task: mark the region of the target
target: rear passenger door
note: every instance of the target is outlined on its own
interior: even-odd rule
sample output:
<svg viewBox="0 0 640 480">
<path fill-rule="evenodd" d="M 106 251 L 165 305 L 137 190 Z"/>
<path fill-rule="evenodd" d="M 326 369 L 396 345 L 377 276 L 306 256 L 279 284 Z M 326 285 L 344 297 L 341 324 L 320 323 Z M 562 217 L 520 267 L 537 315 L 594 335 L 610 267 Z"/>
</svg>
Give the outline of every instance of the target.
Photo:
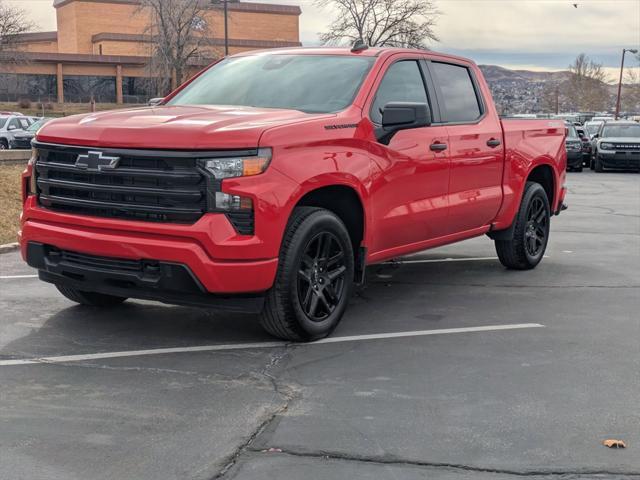
<svg viewBox="0 0 640 480">
<path fill-rule="evenodd" d="M 502 184 L 504 149 L 502 143 L 502 130 L 499 120 L 494 112 L 489 110 L 480 86 L 470 65 L 431 60 L 428 64 L 435 83 L 440 111 L 442 125 L 446 125 L 449 138 L 449 151 L 451 166 L 449 186 L 449 218 L 447 222 L 450 229 L 449 233 L 456 233 L 474 229 L 488 224 L 495 218 L 502 201 Z"/>
</svg>

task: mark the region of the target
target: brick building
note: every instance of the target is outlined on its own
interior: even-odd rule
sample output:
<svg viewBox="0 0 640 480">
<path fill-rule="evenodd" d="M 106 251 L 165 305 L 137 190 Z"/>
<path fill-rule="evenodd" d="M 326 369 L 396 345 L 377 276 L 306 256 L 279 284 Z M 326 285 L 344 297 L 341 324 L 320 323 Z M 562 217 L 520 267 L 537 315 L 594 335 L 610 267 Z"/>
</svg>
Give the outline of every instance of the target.
<svg viewBox="0 0 640 480">
<path fill-rule="evenodd" d="M 30 33 L 19 35 L 16 44 L 22 61 L 18 63 L 0 62 L 0 101 L 14 101 L 25 97 L 33 101 L 65 102 L 87 102 L 92 96 L 97 102 L 140 103 L 159 93 L 149 63 L 153 46 L 149 34 L 150 12 L 140 7 L 139 0 L 54 0 L 58 31 Z M 299 46 L 299 6 L 240 2 L 228 4 L 229 50 L 231 54 L 254 49 Z M 212 60 L 224 54 L 224 22 L 222 5 L 209 5 L 203 18 L 196 20 L 206 26 L 207 36 L 202 58 L 193 62 L 192 71 L 197 71 Z"/>
</svg>

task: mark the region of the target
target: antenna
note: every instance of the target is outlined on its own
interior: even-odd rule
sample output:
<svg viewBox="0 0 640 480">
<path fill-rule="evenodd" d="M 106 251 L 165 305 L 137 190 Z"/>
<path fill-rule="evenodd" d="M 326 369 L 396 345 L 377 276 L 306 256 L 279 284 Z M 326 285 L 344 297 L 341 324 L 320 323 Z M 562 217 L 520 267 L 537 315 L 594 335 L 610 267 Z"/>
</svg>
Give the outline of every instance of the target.
<svg viewBox="0 0 640 480">
<path fill-rule="evenodd" d="M 355 53 L 358 52 L 366 50 L 370 47 L 365 43 L 363 39 L 359 38 L 361 39 L 356 40 L 351 49 L 351 52 Z"/>
</svg>

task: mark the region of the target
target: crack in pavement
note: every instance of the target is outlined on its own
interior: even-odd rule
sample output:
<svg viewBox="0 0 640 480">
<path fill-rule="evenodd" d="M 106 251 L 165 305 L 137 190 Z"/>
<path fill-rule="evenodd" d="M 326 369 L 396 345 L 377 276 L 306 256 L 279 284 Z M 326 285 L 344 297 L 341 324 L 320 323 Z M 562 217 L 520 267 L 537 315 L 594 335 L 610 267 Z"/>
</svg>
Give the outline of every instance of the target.
<svg viewBox="0 0 640 480">
<path fill-rule="evenodd" d="M 213 478 L 214 480 L 223 478 L 236 463 L 243 453 L 250 450 L 252 444 L 271 424 L 278 416 L 286 412 L 292 402 L 300 396 L 299 390 L 291 384 L 286 384 L 282 385 L 275 376 L 271 374 L 271 371 L 277 368 L 283 360 L 289 357 L 295 346 L 292 344 L 285 345 L 281 352 L 277 352 L 272 355 L 269 363 L 263 369 L 260 374 L 269 379 L 276 395 L 284 399 L 284 403 L 269 414 L 246 439 L 246 441 L 239 445 L 229 457 L 227 462 L 224 466 Z"/>
<path fill-rule="evenodd" d="M 327 451 L 313 452 L 277 448 L 277 453 L 268 453 L 262 449 L 258 450 L 250 448 L 246 450 L 257 454 L 286 455 L 294 457 L 313 458 L 328 460 L 345 461 L 389 466 L 389 465 L 430 468 L 444 468 L 469 472 L 502 474 L 522 477 L 545 476 L 595 475 L 613 475 L 640 478 L 640 472 L 633 472 L 583 469 L 567 470 L 542 469 L 534 470 L 521 470 L 481 467 L 470 465 L 440 462 L 419 461 L 400 458 L 392 455 L 380 456 L 368 456 Z"/>
</svg>

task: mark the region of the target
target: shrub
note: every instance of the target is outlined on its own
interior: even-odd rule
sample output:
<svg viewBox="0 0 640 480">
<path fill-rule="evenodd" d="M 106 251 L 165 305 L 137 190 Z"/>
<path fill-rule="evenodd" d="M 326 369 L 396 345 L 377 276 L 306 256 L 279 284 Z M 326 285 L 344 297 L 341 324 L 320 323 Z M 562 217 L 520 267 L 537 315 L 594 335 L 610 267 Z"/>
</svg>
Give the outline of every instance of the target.
<svg viewBox="0 0 640 480">
<path fill-rule="evenodd" d="M 29 99 L 21 98 L 23 99 L 19 99 L 17 104 L 19 109 L 30 109 L 31 107 L 31 102 Z"/>
</svg>

